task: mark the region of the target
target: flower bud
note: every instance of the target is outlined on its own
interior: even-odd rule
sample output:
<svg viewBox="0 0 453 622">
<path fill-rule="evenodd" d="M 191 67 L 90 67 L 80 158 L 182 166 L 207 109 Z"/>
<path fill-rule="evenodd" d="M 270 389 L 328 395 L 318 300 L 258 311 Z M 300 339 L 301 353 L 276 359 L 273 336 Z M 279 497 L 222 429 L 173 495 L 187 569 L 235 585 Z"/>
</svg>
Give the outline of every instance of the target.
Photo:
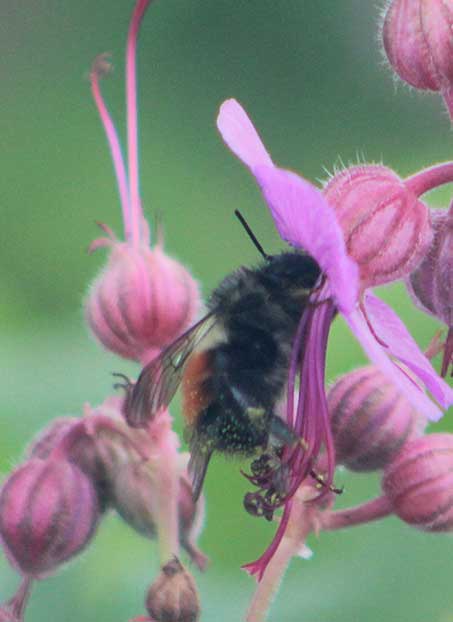
<svg viewBox="0 0 453 622">
<path fill-rule="evenodd" d="M 200 613 L 200 605 L 194 579 L 176 557 L 163 567 L 160 574 L 149 590 L 146 599 L 146 608 L 153 622 L 198 622 Z"/>
<path fill-rule="evenodd" d="M 421 435 L 426 426 L 426 420 L 415 411 L 413 407 L 388 379 L 376 367 L 370 366 L 355 370 L 340 377 L 330 389 L 328 393 L 328 404 L 335 447 L 337 462 L 354 471 L 371 471 L 383 468 L 392 461 L 401 449 L 408 441 Z"/>
<path fill-rule="evenodd" d="M 156 536 L 156 523 L 158 519 L 158 512 L 156 494 L 156 475 L 151 462 L 135 461 L 127 464 L 117 471 L 112 483 L 112 504 L 120 516 L 135 530 L 143 535 L 152 538 Z M 200 569 L 204 569 L 207 562 L 206 556 L 195 546 L 195 541 L 201 530 L 204 512 L 204 501 L 202 497 L 195 503 L 192 497 L 192 489 L 185 470 L 180 476 L 178 505 L 179 519 L 179 536 L 181 544 Z"/>
<path fill-rule="evenodd" d="M 453 26 L 453 5 L 450 0 L 393 0 L 388 7 L 384 20 L 382 33 L 385 51 L 392 67 L 402 80 L 418 89 L 436 91 L 442 94 L 451 113 L 452 109 L 453 59 L 453 43 L 451 34 Z"/>
<path fill-rule="evenodd" d="M 166 255 L 159 245 L 151 250 L 145 245 L 136 248 L 129 243 L 111 243 L 112 249 L 107 266 L 93 283 L 85 304 L 87 321 L 94 334 L 106 348 L 123 357 L 147 363 L 158 352 L 182 333 L 194 319 L 199 306 L 199 295 L 198 286 L 189 273 L 183 266 Z"/>
<path fill-rule="evenodd" d="M 38 434 L 35 437 L 29 445 L 26 451 L 26 458 L 38 458 L 43 459 L 47 458 L 52 451 L 69 431 L 73 425 L 79 421 L 79 418 L 75 417 L 59 417 L 56 418 Z"/>
<path fill-rule="evenodd" d="M 350 167 L 337 174 L 329 181 L 324 190 L 325 197 L 336 213 L 339 223 L 342 228 L 348 253 L 358 263 L 363 288 L 391 282 L 411 272 L 422 259 L 431 241 L 432 236 L 429 210 L 393 171 L 383 166 L 372 165 Z"/>
<path fill-rule="evenodd" d="M 385 493 L 392 503 L 394 511 L 398 517 L 412 526 L 424 531 L 435 532 L 453 531 L 453 434 L 438 433 L 425 436 L 408 443 L 394 461 L 385 469 L 382 485 Z"/>
<path fill-rule="evenodd" d="M 61 564 L 80 552 L 87 544 L 94 534 L 100 515 L 97 495 L 91 482 L 75 465 L 64 460 L 50 459 L 46 460 L 32 459 L 20 466 L 7 478 L 0 491 L 0 536 L 9 559 L 22 573 L 35 578 L 41 578 L 52 572 Z"/>
<path fill-rule="evenodd" d="M 441 375 L 445 376 L 453 355 L 453 207 L 449 211 L 441 210 L 432 210 L 432 217 L 434 236 L 431 246 L 424 260 L 410 275 L 406 281 L 407 286 L 417 306 L 426 312 L 433 315 L 446 324 L 449 329 L 449 334 L 445 349 Z"/>
</svg>

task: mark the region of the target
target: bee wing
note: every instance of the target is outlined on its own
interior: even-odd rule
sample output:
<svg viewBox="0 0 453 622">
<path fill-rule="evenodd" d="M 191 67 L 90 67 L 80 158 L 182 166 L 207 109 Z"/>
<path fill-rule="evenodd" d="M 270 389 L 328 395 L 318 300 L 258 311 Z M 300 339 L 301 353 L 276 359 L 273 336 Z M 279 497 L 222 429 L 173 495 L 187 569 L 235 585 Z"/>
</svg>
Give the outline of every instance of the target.
<svg viewBox="0 0 453 622">
<path fill-rule="evenodd" d="M 191 447 L 191 454 L 188 466 L 188 470 L 192 485 L 192 498 L 195 503 L 199 498 L 206 474 L 208 465 L 213 452 L 211 449 L 196 444 Z"/>
<path fill-rule="evenodd" d="M 168 406 L 181 382 L 185 365 L 194 349 L 199 344 L 215 325 L 216 321 L 215 312 L 211 312 L 194 325 L 171 344 L 157 357 L 144 367 L 136 383 L 130 386 L 124 406 L 124 412 L 127 422 L 133 427 L 144 427 L 155 415 L 159 410 Z"/>
</svg>

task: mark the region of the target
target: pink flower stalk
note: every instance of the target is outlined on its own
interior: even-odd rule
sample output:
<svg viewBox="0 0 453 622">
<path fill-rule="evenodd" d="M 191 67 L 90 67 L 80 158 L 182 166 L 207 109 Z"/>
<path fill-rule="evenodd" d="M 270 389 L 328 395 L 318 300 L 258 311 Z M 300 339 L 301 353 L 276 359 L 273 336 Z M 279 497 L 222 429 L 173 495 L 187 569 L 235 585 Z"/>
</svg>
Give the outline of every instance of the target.
<svg viewBox="0 0 453 622">
<path fill-rule="evenodd" d="M 403 81 L 418 89 L 439 92 L 442 96 L 452 118 L 453 115 L 453 40 L 451 35 L 453 24 L 453 3 L 449 0 L 392 0 L 385 15 L 382 34 L 385 51 L 392 67 Z"/>
<path fill-rule="evenodd" d="M 22 580 L 20 585 L 15 595 L 0 607 L 0 622 L 23 622 L 25 611 L 31 591 L 33 581 L 30 577 L 26 576 Z"/>
<path fill-rule="evenodd" d="M 94 334 L 106 348 L 123 357 L 146 363 L 187 328 L 195 318 L 200 302 L 198 286 L 186 269 L 163 252 L 162 236 L 158 236 L 157 246 L 150 249 L 149 228 L 143 216 L 139 190 L 137 122 L 136 69 L 136 51 L 139 29 L 150 0 L 137 0 L 128 32 L 126 59 L 126 99 L 127 109 L 128 159 L 126 167 L 115 127 L 102 97 L 99 79 L 111 70 L 107 54 L 100 55 L 94 62 L 90 76 L 93 96 L 107 136 L 118 184 L 124 223 L 125 242 L 120 242 L 106 225 L 101 225 L 107 236 L 94 241 L 91 246 L 91 251 L 107 245 L 111 251 L 108 264 L 92 285 L 85 304 L 87 321 Z"/>
<path fill-rule="evenodd" d="M 320 500 L 319 491 L 314 485 L 307 482 L 306 484 L 302 485 L 292 498 L 287 527 L 276 552 L 270 560 L 262 574 L 261 579 L 257 587 L 246 616 L 246 622 L 263 622 L 266 618 L 268 610 L 275 595 L 285 572 L 292 558 L 296 556 L 309 557 L 310 555 L 305 545 L 306 539 L 310 533 L 319 531 L 321 513 L 333 503 L 332 493 Z"/>
<path fill-rule="evenodd" d="M 432 210 L 432 215 L 434 234 L 433 242 L 425 259 L 418 267 L 406 280 L 406 284 L 417 306 L 427 313 L 441 320 L 448 328 L 448 335 L 445 343 L 441 374 L 443 376 L 447 375 L 448 367 L 453 364 L 453 206 L 448 210 Z"/>
<path fill-rule="evenodd" d="M 356 369 L 340 377 L 329 390 L 327 397 L 337 462 L 354 471 L 371 471 L 383 468 L 392 461 L 406 443 L 412 439 L 422 435 L 427 424 L 427 420 L 421 416 L 397 389 L 379 370 L 371 366 Z"/>
<path fill-rule="evenodd" d="M 394 512 L 400 519 L 421 530 L 435 533 L 440 532 L 449 532 L 453 530 L 453 435 L 442 433 L 428 435 L 408 443 L 400 454 L 385 470 L 383 481 L 383 489 L 390 501 Z"/>
<path fill-rule="evenodd" d="M 335 209 L 317 188 L 294 173 L 275 166 L 246 113 L 235 100 L 228 100 L 222 104 L 217 122 L 224 141 L 252 172 L 260 187 L 281 237 L 291 245 L 308 253 L 317 261 L 326 278 L 325 286 L 312 295 L 313 306 L 303 313 L 293 346 L 293 355 L 289 371 L 286 421 L 305 442 L 304 446 L 284 453 L 283 459 L 290 473 L 290 489 L 285 501 L 285 509 L 273 543 L 259 560 L 246 568 L 261 579 L 267 565 L 277 549 L 287 528 L 291 510 L 291 497 L 316 464 L 316 459 L 322 447 L 326 450 L 327 462 L 325 478 L 326 491 L 332 483 L 335 464 L 335 453 L 324 386 L 325 358 L 329 329 L 337 310 L 341 313 L 372 362 L 407 398 L 423 415 L 432 420 L 438 419 L 442 414 L 439 408 L 398 364 L 403 363 L 430 392 L 441 408 L 447 408 L 453 401 L 453 392 L 438 376 L 401 321 L 388 306 L 363 289 L 370 284 L 370 274 L 362 284 L 355 256 L 349 256 L 345 237 L 349 231 L 343 231 Z M 426 234 L 425 219 L 418 217 L 426 208 L 404 195 L 402 201 L 410 207 L 402 209 L 402 214 L 414 214 L 418 223 L 410 228 Z M 421 179 L 412 178 L 405 195 L 422 186 Z M 361 238 L 362 248 L 368 244 L 372 232 L 367 225 Z M 410 253 L 403 252 L 402 256 L 407 270 L 413 265 Z M 384 184 L 392 190 L 400 183 L 385 176 Z M 376 192 L 372 192 L 369 211 L 376 214 Z M 339 185 L 353 184 L 353 177 L 342 177 Z M 382 265 L 393 265 L 384 251 L 381 257 Z M 434 178 L 439 179 L 440 173 L 436 170 L 425 184 L 433 183 Z M 401 235 L 407 246 L 414 240 L 412 235 Z M 297 376 L 299 380 L 298 400 L 293 399 Z M 392 267 L 393 273 L 402 278 L 404 271 Z M 379 227 L 380 219 L 376 217 L 374 226 Z M 395 250 L 388 244 L 389 256 Z M 361 203 L 367 197 L 359 193 Z M 394 219 L 396 224 L 401 220 L 399 216 Z"/>
</svg>

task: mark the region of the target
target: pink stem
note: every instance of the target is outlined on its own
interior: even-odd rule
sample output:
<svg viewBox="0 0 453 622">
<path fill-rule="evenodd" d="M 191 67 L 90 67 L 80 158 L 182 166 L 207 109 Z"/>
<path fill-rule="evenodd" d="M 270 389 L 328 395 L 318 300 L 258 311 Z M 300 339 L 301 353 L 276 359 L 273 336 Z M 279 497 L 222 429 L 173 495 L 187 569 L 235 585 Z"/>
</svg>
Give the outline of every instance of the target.
<svg viewBox="0 0 453 622">
<path fill-rule="evenodd" d="M 141 230 L 142 212 L 139 191 L 138 150 L 137 125 L 137 91 L 136 68 L 136 53 L 138 32 L 144 15 L 151 0 L 138 0 L 135 6 L 132 16 L 128 33 L 126 55 L 126 94 L 127 116 L 128 150 L 128 160 L 130 191 L 130 200 L 132 219 L 132 242 L 137 245 L 140 240 Z"/>
<path fill-rule="evenodd" d="M 444 377 L 447 375 L 449 365 L 453 360 L 453 329 L 451 326 L 448 332 L 447 339 L 446 339 L 441 372 L 441 376 Z"/>
<path fill-rule="evenodd" d="M 28 576 L 24 576 L 20 585 L 16 593 L 6 604 L 6 606 L 9 611 L 17 620 L 17 622 L 21 622 L 24 618 L 25 610 L 30 596 L 33 579 Z M 1 609 L 0 611 L 0 619 L 1 617 Z"/>
<path fill-rule="evenodd" d="M 330 512 L 326 512 L 320 516 L 320 528 L 323 530 L 334 530 L 358 525 L 383 518 L 392 514 L 393 510 L 391 503 L 387 497 L 383 495 L 361 505 L 349 509 Z"/>
<path fill-rule="evenodd" d="M 451 120 L 453 121 L 453 91 L 450 89 L 446 89 L 442 91 L 442 96 Z"/>
<path fill-rule="evenodd" d="M 131 217 L 127 179 L 125 167 L 118 136 L 111 117 L 108 111 L 102 96 L 99 81 L 100 74 L 101 75 L 109 70 L 109 65 L 105 55 L 101 55 L 95 61 L 90 76 L 92 94 L 106 134 L 111 154 L 118 186 L 122 210 L 125 235 L 126 240 L 130 239 L 131 233 Z"/>
<path fill-rule="evenodd" d="M 444 184 L 453 182 L 453 162 L 444 162 L 423 170 L 408 178 L 404 182 L 405 186 L 411 190 L 416 196 L 420 196 L 427 192 Z"/>
<path fill-rule="evenodd" d="M 272 557 L 268 563 L 258 584 L 246 616 L 246 622 L 262 622 L 266 619 L 269 608 L 283 578 L 292 557 L 298 555 L 308 535 L 313 529 L 314 522 L 313 518 L 319 514 L 315 505 L 309 501 L 312 495 L 305 499 L 303 488 L 292 498 L 292 506 L 289 512 L 288 525 L 284 535 Z"/>
</svg>

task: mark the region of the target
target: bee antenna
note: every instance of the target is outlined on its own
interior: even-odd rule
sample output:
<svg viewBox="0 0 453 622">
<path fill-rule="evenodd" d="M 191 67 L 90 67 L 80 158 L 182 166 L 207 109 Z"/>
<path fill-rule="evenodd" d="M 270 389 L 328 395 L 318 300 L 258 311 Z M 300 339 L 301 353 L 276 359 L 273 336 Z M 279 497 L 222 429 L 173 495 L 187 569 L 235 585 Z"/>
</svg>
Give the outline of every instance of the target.
<svg viewBox="0 0 453 622">
<path fill-rule="evenodd" d="M 236 216 L 244 228 L 246 232 L 257 249 L 262 256 L 266 261 L 270 261 L 272 258 L 272 256 L 266 253 L 254 234 L 243 216 L 237 208 L 234 212 Z"/>
</svg>

